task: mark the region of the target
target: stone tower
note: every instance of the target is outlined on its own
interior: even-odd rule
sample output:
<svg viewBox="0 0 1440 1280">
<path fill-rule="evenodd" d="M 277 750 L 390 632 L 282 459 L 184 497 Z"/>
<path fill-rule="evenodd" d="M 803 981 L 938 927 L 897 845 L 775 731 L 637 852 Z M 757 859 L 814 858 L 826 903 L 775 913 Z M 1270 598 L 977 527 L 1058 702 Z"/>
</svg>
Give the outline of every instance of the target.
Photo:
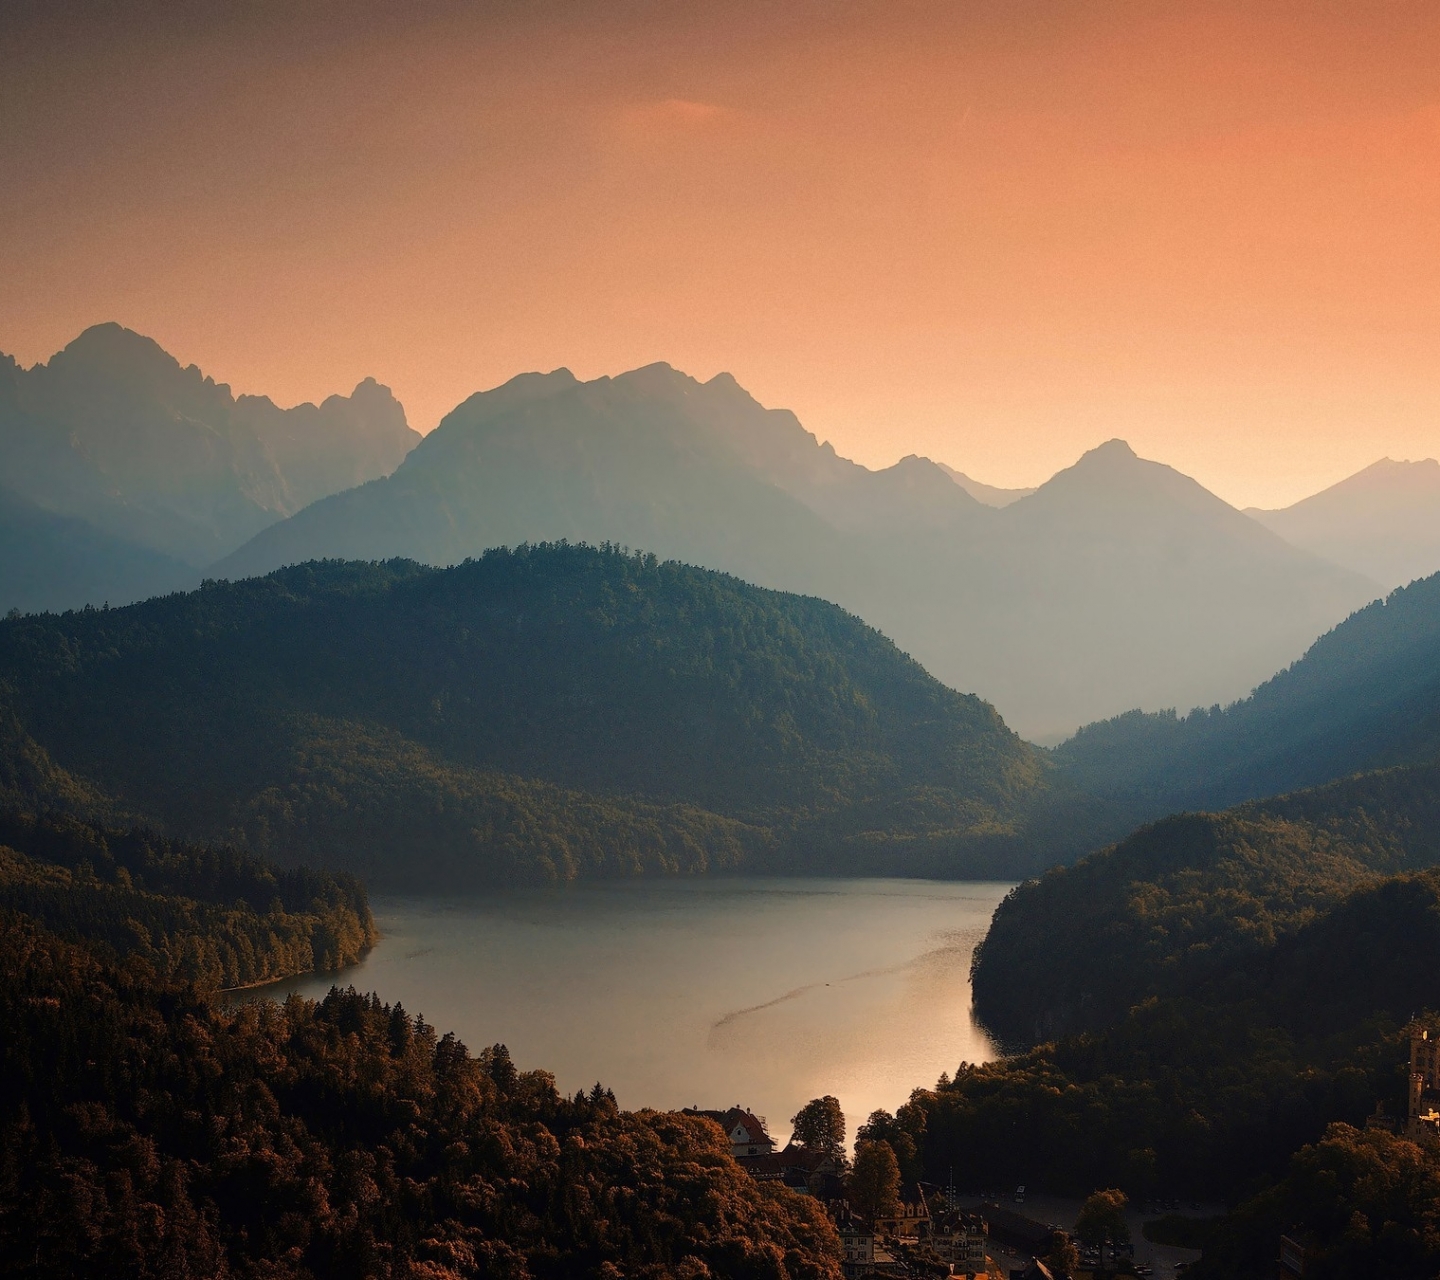
<svg viewBox="0 0 1440 1280">
<path fill-rule="evenodd" d="M 1411 1141 L 1440 1137 L 1440 1110 L 1436 1109 L 1440 1101 L 1440 1038 L 1432 1038 L 1427 1030 L 1411 1028 L 1411 1059 L 1409 1081 L 1408 1116 L 1406 1135 Z"/>
</svg>

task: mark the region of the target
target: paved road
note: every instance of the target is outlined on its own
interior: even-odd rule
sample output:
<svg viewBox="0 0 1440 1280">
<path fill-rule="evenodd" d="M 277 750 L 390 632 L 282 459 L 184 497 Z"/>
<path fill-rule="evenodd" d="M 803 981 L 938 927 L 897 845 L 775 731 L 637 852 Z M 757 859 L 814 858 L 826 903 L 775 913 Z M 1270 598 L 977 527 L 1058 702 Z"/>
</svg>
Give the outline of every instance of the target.
<svg viewBox="0 0 1440 1280">
<path fill-rule="evenodd" d="M 1198 1251 L 1154 1244 L 1143 1238 L 1142 1223 L 1158 1215 L 1145 1215 L 1132 1205 L 1126 1213 L 1135 1247 L 1134 1258 L 1137 1263 L 1147 1263 L 1153 1267 L 1155 1280 L 1167 1280 L 1174 1276 L 1176 1263 L 1196 1261 L 1201 1255 Z M 1055 1224 L 1066 1229 L 1073 1229 L 1083 1203 L 1081 1199 L 1069 1199 L 1039 1194 L 1030 1194 L 1023 1205 L 1015 1205 L 1009 1197 L 998 1202 L 1036 1220 Z M 1006 1269 L 1023 1266 L 1030 1261 L 1029 1255 L 1022 1256 L 993 1242 L 991 1252 Z M 1210 1205 L 1195 1211 L 1184 1209 L 1179 1211 L 1187 1216 L 1200 1217 L 1214 1216 L 1224 1211 L 1220 1205 Z M 981 1202 L 979 1197 L 961 1197 L 958 1204 L 967 1209 L 976 1209 Z"/>
</svg>

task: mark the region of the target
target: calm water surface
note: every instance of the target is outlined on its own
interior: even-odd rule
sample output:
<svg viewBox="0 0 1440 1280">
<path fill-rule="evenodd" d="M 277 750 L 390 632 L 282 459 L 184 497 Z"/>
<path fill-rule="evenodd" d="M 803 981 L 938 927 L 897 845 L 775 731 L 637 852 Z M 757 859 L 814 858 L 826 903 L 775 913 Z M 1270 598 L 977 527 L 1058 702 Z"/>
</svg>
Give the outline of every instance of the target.
<svg viewBox="0 0 1440 1280">
<path fill-rule="evenodd" d="M 372 904 L 385 938 L 365 961 L 337 979 L 403 1004 L 442 1031 L 453 1030 L 473 1049 L 503 1041 L 521 1068 L 545 1067 L 568 1092 L 603 1080 L 625 1108 L 744 1105 L 769 1118 L 778 1139 L 789 1129 L 786 1120 L 807 1099 L 829 1092 L 839 1097 L 853 1127 L 877 1106 L 893 1110 L 916 1085 L 932 1085 L 941 1072 L 998 1055 L 970 1014 L 969 960 L 1008 884 L 897 880 L 788 880 L 694 879 L 593 884 L 466 898 L 378 897 Z M 273 997 L 292 990 L 319 997 L 337 980 L 333 975 L 298 980 L 264 992 Z"/>
</svg>

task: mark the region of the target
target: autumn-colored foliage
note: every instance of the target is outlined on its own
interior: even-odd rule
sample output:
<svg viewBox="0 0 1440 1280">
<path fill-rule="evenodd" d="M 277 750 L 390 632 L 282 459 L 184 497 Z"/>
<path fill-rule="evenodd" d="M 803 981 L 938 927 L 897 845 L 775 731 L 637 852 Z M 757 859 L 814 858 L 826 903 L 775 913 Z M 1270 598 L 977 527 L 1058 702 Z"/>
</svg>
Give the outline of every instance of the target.
<svg viewBox="0 0 1440 1280">
<path fill-rule="evenodd" d="M 735 1165 L 715 1125 L 673 1114 L 621 1112 L 604 1089 L 565 1098 L 545 1072 L 519 1072 L 500 1045 L 473 1056 L 459 1042 L 373 996 L 336 990 L 324 1001 L 259 1002 L 225 1012 L 186 989 L 138 980 L 9 912 L 0 923 L 0 1273 L 16 1277 L 426 1277 L 721 1277 L 751 1280 L 836 1280 L 838 1241 L 821 1207 L 803 1197 L 755 1182 Z"/>
</svg>

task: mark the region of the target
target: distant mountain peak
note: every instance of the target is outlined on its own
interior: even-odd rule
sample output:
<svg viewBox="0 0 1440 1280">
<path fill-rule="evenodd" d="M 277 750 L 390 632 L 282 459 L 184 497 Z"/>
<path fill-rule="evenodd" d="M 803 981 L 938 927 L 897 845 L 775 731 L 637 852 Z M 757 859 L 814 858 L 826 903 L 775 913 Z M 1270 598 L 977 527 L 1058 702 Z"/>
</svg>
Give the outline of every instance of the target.
<svg viewBox="0 0 1440 1280">
<path fill-rule="evenodd" d="M 1114 438 L 1087 451 L 1072 465 L 1059 471 L 1036 490 L 1032 500 L 1058 493 L 1094 492 L 1099 493 L 1142 492 L 1154 489 L 1174 490 L 1182 488 L 1205 492 L 1198 483 L 1165 464 L 1140 458 L 1125 440 Z"/>
<path fill-rule="evenodd" d="M 1141 461 L 1126 440 L 1117 437 L 1109 440 L 1084 453 L 1076 466 L 1101 463 L 1112 464 L 1124 462 Z"/>
<path fill-rule="evenodd" d="M 701 390 L 703 384 L 685 372 L 676 369 L 667 362 L 658 361 L 625 372 L 613 378 L 612 383 L 632 394 L 643 396 L 673 397 L 677 394 L 685 397 Z"/>
<path fill-rule="evenodd" d="M 114 322 L 105 322 L 86 329 L 50 359 L 49 368 L 85 369 L 134 382 L 139 375 L 172 376 L 182 370 L 180 363 L 153 339 Z"/>
<path fill-rule="evenodd" d="M 1250 509 L 1247 513 L 1288 541 L 1336 563 L 1371 576 L 1386 586 L 1396 587 L 1440 570 L 1440 462 L 1433 458 L 1398 461 L 1387 457 L 1288 507 L 1277 510 Z"/>
<path fill-rule="evenodd" d="M 384 412 L 392 415 L 398 410 L 402 423 L 404 419 L 403 411 L 389 386 L 379 382 L 373 377 L 367 377 L 357 383 L 349 398 L 354 405 L 374 411 Z M 344 398 L 335 396 L 327 398 L 327 404 Z"/>
<path fill-rule="evenodd" d="M 420 437 L 406 426 L 403 409 L 385 386 L 370 378 L 359 383 L 352 398 L 331 395 L 320 407 L 309 403 L 281 410 L 267 396 L 236 396 L 193 364 L 183 365 L 151 338 L 112 321 L 90 326 L 48 360 L 26 370 L 0 362 L 0 469 L 6 484 L 55 514 L 85 520 L 107 535 L 199 566 L 232 549 L 269 524 L 313 500 L 391 472 Z"/>
</svg>

